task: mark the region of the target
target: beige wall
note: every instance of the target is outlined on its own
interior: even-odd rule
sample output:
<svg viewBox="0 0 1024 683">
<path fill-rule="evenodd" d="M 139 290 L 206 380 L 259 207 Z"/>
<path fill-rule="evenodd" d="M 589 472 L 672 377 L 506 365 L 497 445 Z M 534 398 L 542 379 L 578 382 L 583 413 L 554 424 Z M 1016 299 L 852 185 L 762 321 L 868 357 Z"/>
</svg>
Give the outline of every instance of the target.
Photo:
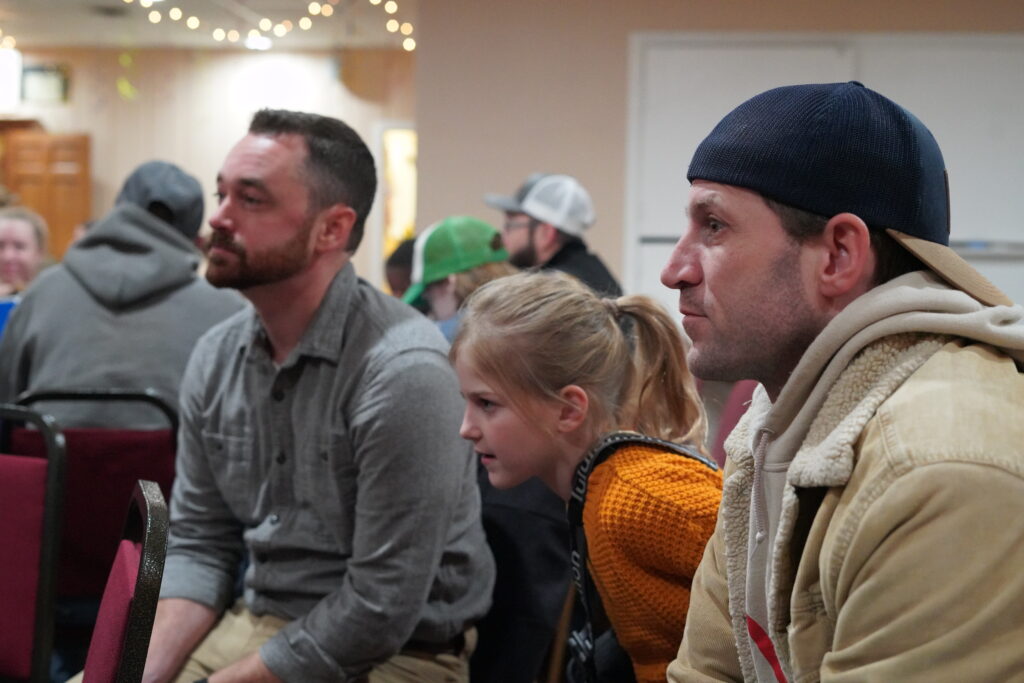
<svg viewBox="0 0 1024 683">
<path fill-rule="evenodd" d="M 711 2 L 702 0 L 528 0 L 505 1 L 449 0 L 421 3 L 419 10 L 416 91 L 419 136 L 419 227 L 450 213 L 469 213 L 497 223 L 501 216 L 481 203 L 484 191 L 512 192 L 525 175 L 538 169 L 576 174 L 593 194 L 598 220 L 588 241 L 621 274 L 622 224 L 624 217 L 629 35 L 638 31 L 658 31 L 1009 32 L 1024 32 L 1024 14 L 1020 0 L 863 0 L 856 2 L 829 0 L 735 0 Z"/>
<path fill-rule="evenodd" d="M 93 212 L 97 218 L 109 210 L 124 178 L 141 162 L 156 158 L 175 162 L 202 181 L 210 213 L 217 171 L 229 147 L 244 134 L 253 111 L 264 106 L 312 111 L 342 118 L 362 134 L 372 148 L 379 123 L 388 120 L 411 120 L 413 113 L 413 57 L 400 50 L 370 50 L 304 53 L 231 51 L 76 49 L 25 49 L 24 64 L 65 64 L 71 68 L 71 89 L 68 103 L 26 106 L 5 114 L 37 118 L 52 132 L 87 132 L 92 140 Z M 356 268 L 372 273 L 370 249 L 359 249 Z"/>
</svg>

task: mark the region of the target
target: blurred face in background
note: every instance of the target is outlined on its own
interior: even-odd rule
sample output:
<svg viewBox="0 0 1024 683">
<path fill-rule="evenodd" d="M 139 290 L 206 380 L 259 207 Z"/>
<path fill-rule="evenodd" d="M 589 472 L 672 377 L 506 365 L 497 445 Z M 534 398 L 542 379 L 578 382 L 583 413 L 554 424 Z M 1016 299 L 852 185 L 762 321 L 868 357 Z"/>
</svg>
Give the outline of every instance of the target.
<svg viewBox="0 0 1024 683">
<path fill-rule="evenodd" d="M 8 218 L 0 220 L 0 288 L 12 292 L 21 291 L 33 279 L 40 269 L 44 256 L 43 250 L 31 224 L 21 219 Z"/>
</svg>

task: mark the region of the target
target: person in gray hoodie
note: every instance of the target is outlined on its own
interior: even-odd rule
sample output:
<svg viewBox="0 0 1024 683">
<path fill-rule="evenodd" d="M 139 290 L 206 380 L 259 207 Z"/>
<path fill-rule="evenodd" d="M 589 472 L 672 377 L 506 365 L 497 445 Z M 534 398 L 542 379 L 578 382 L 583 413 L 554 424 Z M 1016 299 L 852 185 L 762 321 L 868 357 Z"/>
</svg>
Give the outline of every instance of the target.
<svg viewBox="0 0 1024 683">
<path fill-rule="evenodd" d="M 926 127 L 904 108 L 857 82 L 782 87 L 757 95 L 728 114 L 699 146 L 687 171 L 691 187 L 684 229 L 662 276 L 662 284 L 678 290 L 684 327 L 692 343 L 686 357 L 695 376 L 716 380 L 754 379 L 761 383 L 748 410 L 726 442 L 727 460 L 719 520 L 693 581 L 687 624 L 677 658 L 668 668 L 668 681 L 1021 681 L 1024 586 L 1024 474 L 1024 311 L 949 248 L 950 219 L 945 165 L 937 143 Z"/>
<path fill-rule="evenodd" d="M 23 392 L 47 389 L 154 389 L 175 403 L 183 370 L 196 341 L 207 329 L 247 305 L 237 293 L 216 289 L 196 274 L 201 255 L 194 243 L 205 211 L 200 182 L 170 162 L 152 161 L 140 165 L 126 180 L 111 211 L 93 225 L 86 235 L 67 250 L 62 263 L 43 272 L 28 288 L 10 318 L 0 343 L 0 401 L 12 402 Z M 150 407 L 98 402 L 40 403 L 34 407 L 54 415 L 62 427 L 112 427 L 159 428 L 167 422 Z"/>
</svg>

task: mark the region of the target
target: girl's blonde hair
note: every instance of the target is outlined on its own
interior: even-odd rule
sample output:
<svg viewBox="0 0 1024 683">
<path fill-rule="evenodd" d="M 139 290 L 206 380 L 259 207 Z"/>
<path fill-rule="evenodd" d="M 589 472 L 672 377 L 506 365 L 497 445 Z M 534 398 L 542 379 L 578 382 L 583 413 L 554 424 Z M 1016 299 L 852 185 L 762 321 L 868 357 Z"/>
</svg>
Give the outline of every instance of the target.
<svg viewBox="0 0 1024 683">
<path fill-rule="evenodd" d="M 675 442 L 687 442 L 703 451 L 707 424 L 694 379 L 684 361 L 684 344 L 677 327 L 661 306 L 647 296 L 629 296 L 603 300 L 573 277 L 553 272 L 510 275 L 480 287 L 464 304 L 460 328 L 449 353 L 453 364 L 460 356 L 482 376 L 507 393 L 516 410 L 525 414 L 537 399 L 561 400 L 559 390 L 575 383 L 587 392 L 590 404 L 588 422 L 595 435 L 614 429 L 628 429 Z"/>
</svg>

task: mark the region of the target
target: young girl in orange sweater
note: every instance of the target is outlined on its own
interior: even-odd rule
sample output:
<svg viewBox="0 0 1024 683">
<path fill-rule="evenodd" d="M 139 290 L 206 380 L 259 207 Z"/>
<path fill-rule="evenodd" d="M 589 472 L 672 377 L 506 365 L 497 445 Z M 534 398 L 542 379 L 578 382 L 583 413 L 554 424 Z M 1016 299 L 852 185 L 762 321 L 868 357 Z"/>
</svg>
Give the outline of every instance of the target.
<svg viewBox="0 0 1024 683">
<path fill-rule="evenodd" d="M 703 453 L 705 419 L 693 378 L 685 365 L 683 341 L 674 323 L 655 301 L 641 295 L 602 300 L 571 277 L 554 273 L 524 273 L 496 280 L 477 290 L 466 302 L 461 325 L 449 353 L 467 403 L 461 434 L 474 445 L 494 487 L 509 488 L 536 476 L 567 501 L 570 524 L 580 530 L 573 542 L 578 585 L 589 612 L 597 609 L 585 575 L 592 579 L 608 620 L 630 658 L 637 681 L 664 681 L 667 664 L 674 658 L 683 632 L 692 578 L 715 524 L 722 483 L 720 471 Z M 583 654 L 592 677 L 592 645 L 584 636 Z"/>
</svg>

